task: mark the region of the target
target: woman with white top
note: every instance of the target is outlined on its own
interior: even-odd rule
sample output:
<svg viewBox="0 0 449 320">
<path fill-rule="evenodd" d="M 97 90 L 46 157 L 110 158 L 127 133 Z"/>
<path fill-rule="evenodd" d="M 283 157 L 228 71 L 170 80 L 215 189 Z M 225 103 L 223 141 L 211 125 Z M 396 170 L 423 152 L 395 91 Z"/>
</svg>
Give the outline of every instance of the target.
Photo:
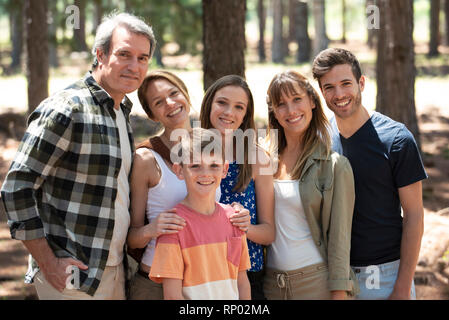
<svg viewBox="0 0 449 320">
<path fill-rule="evenodd" d="M 323 111 L 318 94 L 305 77 L 295 71 L 287 71 L 275 75 L 268 88 L 267 99 L 269 115 L 269 138 L 274 136 L 272 131 L 277 129 L 278 141 L 270 145 L 270 150 L 278 150 L 277 171 L 274 176 L 276 239 L 267 249 L 267 268 L 264 283 L 264 291 L 267 299 L 343 299 L 348 295 L 352 295 L 358 290 L 349 262 L 351 228 L 354 202 L 354 181 L 351 167 L 347 159 L 330 150 L 330 140 L 328 132 L 328 121 Z"/>
<path fill-rule="evenodd" d="M 150 119 L 160 122 L 164 127 L 164 132 L 158 137 L 146 141 L 138 146 L 134 157 L 130 183 L 131 189 L 131 219 L 127 242 L 129 248 L 145 248 L 139 267 L 130 284 L 129 298 L 133 300 L 146 300 L 163 299 L 162 285 L 156 283 L 149 279 L 148 275 L 150 271 L 154 255 L 156 240 L 161 234 L 169 234 L 178 232 L 185 226 L 185 222 L 172 208 L 186 197 L 187 193 L 185 182 L 178 179 L 172 170 L 169 153 L 171 148 L 178 142 L 169 140 L 174 129 L 182 129 L 191 130 L 189 115 L 191 105 L 188 91 L 182 80 L 172 73 L 161 70 L 149 72 L 138 91 L 138 96 L 143 108 Z M 249 211 L 238 204 L 233 204 L 237 214 L 231 218 L 231 222 L 246 232 L 250 223 Z M 218 189 L 217 200 L 221 195 Z M 145 217 L 149 223 L 145 225 Z M 152 149 L 160 150 L 161 154 Z M 161 149 L 166 154 L 162 154 Z"/>
</svg>

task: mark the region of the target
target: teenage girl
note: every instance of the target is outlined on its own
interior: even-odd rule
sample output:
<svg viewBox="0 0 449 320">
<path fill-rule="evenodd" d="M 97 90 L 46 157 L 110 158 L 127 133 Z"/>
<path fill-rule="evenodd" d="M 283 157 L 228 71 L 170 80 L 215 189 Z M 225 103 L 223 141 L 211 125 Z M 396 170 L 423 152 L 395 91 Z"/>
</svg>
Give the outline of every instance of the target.
<svg viewBox="0 0 449 320">
<path fill-rule="evenodd" d="M 232 154 L 225 153 L 226 159 L 230 161 L 227 177 L 221 181 L 221 203 L 227 204 L 235 201 L 240 203 L 251 212 L 251 224 L 247 230 L 248 246 L 251 262 L 251 269 L 247 272 L 251 285 L 251 298 L 257 300 L 265 299 L 263 292 L 264 245 L 268 245 L 274 241 L 275 233 L 273 210 L 274 206 L 273 176 L 269 169 L 270 163 L 268 155 L 255 145 L 255 137 L 241 140 L 233 138 L 237 129 L 243 130 L 239 133 L 246 133 L 255 132 L 254 113 L 254 104 L 251 92 L 246 82 L 242 77 L 235 75 L 228 75 L 219 79 L 207 89 L 202 102 L 200 117 L 202 127 L 208 129 L 217 129 L 221 134 L 226 150 L 233 150 Z M 244 156 L 243 161 L 239 161 L 241 157 L 235 157 L 243 152 Z M 227 148 L 231 143 L 232 149 Z"/>
</svg>

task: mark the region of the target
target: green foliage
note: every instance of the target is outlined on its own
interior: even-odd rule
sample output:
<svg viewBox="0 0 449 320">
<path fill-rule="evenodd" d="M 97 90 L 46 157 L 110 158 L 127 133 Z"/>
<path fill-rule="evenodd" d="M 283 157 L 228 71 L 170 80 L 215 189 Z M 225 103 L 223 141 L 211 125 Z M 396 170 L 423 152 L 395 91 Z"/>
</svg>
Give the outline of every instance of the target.
<svg viewBox="0 0 449 320">
<path fill-rule="evenodd" d="M 179 44 L 179 53 L 185 53 L 187 52 L 193 55 L 198 54 L 197 44 L 202 41 L 202 9 L 201 0 L 179 0 L 174 2 L 171 28 L 171 32 L 173 36 L 173 41 Z"/>
<path fill-rule="evenodd" d="M 129 0 L 132 13 L 144 17 L 152 26 L 160 47 L 166 42 L 171 41 L 178 43 L 179 47 L 179 54 L 187 52 L 194 54 L 198 54 L 197 45 L 202 39 L 202 9 L 201 0 L 167 0 L 163 1 L 157 0 Z"/>
</svg>

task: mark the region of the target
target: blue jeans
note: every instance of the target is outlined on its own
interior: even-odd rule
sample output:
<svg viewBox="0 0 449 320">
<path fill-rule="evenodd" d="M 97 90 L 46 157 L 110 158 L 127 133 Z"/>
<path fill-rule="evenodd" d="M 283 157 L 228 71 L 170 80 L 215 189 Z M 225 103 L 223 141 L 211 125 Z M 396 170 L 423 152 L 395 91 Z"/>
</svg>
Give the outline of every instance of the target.
<svg viewBox="0 0 449 320">
<path fill-rule="evenodd" d="M 392 292 L 397 278 L 400 260 L 396 260 L 391 262 L 383 264 L 364 267 L 355 267 L 351 266 L 359 283 L 360 293 L 354 298 L 358 300 L 386 300 Z M 411 295 L 411 299 L 415 301 L 416 297 L 414 282 L 412 280 Z"/>
</svg>

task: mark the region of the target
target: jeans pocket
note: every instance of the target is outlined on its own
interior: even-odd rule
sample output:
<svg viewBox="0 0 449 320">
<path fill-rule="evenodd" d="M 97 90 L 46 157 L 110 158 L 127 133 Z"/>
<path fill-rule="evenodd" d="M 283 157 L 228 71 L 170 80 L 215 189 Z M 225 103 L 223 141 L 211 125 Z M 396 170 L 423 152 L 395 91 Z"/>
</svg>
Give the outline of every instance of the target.
<svg viewBox="0 0 449 320">
<path fill-rule="evenodd" d="M 236 266 L 239 266 L 240 262 L 240 258 L 242 253 L 242 240 L 241 236 L 237 236 L 239 237 L 228 237 L 227 240 L 227 260 Z"/>
</svg>

